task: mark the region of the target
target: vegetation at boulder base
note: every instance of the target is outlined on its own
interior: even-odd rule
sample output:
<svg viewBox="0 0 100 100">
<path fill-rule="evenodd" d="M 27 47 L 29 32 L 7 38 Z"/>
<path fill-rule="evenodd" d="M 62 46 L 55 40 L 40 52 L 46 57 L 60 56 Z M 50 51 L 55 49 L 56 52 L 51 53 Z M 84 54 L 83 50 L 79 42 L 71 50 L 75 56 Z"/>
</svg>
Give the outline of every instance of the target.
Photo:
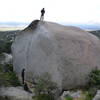
<svg viewBox="0 0 100 100">
<path fill-rule="evenodd" d="M 99 90 L 100 88 L 100 71 L 97 67 L 91 71 L 88 75 L 89 81 L 86 87 L 85 94 L 85 100 L 92 100 L 93 98 L 96 94 L 97 90 Z"/>
<path fill-rule="evenodd" d="M 13 70 L 13 65 L 10 63 L 2 64 L 0 61 L 0 86 L 17 86 L 21 85 L 19 80 L 18 79 L 18 78 L 14 71 Z M 15 36 L 15 33 L 19 31 L 0 31 L 0 60 L 4 59 L 3 53 L 11 53 L 11 46 Z"/>
<path fill-rule="evenodd" d="M 73 97 L 69 95 L 68 94 L 65 98 L 65 100 L 73 100 Z"/>
<path fill-rule="evenodd" d="M 42 94 L 38 95 L 34 97 L 33 96 L 33 100 L 54 100 L 54 97 L 50 96 L 52 95 L 46 94 Z"/>
<path fill-rule="evenodd" d="M 35 99 L 36 97 L 36 100 L 55 100 L 54 99 L 55 94 L 57 91 L 57 84 L 53 82 L 52 83 L 51 77 L 49 73 L 46 73 L 36 78 L 36 84 L 34 88 L 34 91 L 36 95 Z M 40 98 L 41 98 L 42 99 L 40 99 Z"/>
<path fill-rule="evenodd" d="M 89 77 L 89 86 L 93 87 L 96 86 L 100 87 L 100 70 L 97 68 L 96 68 L 90 72 Z"/>
<path fill-rule="evenodd" d="M 14 74 L 16 73 L 12 71 L 13 67 L 12 69 L 11 66 L 14 67 L 11 65 L 9 65 L 8 70 L 7 72 L 4 72 L 3 68 L 2 70 L 3 66 L 4 65 L 0 65 L 0 86 L 20 86 L 21 85 L 19 80 L 16 74 Z M 7 67 L 7 66 L 6 65 L 6 67 Z"/>
</svg>

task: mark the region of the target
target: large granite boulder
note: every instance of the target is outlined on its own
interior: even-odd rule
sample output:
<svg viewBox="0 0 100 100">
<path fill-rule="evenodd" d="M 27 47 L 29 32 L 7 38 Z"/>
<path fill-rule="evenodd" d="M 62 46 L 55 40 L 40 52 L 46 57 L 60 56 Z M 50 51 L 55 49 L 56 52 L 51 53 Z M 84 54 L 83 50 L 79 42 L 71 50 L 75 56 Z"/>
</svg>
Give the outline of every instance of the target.
<svg viewBox="0 0 100 100">
<path fill-rule="evenodd" d="M 19 76 L 21 75 L 21 72 L 24 67 L 26 70 L 26 75 L 25 73 L 26 80 L 27 80 L 31 81 L 33 77 L 34 78 L 39 75 L 41 76 L 43 74 L 47 72 L 51 75 L 52 79 L 52 81 L 56 82 L 58 84 L 59 88 L 64 89 L 75 88 L 80 86 L 84 86 L 88 81 L 88 75 L 90 71 L 96 67 L 100 68 L 100 40 L 95 36 L 90 33 L 83 30 L 79 28 L 71 26 L 65 26 L 54 23 L 48 22 L 43 22 L 36 20 L 31 23 L 28 27 L 18 33 L 16 38 L 12 46 L 13 61 L 14 69 Z"/>
</svg>

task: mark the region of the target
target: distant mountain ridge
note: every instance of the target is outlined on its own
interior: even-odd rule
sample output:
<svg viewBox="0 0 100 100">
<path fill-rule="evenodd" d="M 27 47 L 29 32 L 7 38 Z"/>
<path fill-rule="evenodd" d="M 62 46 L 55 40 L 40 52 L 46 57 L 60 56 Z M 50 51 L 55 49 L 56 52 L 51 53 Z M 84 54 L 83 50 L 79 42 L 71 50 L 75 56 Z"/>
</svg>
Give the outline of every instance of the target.
<svg viewBox="0 0 100 100">
<path fill-rule="evenodd" d="M 58 23 L 66 26 L 74 26 L 79 27 L 85 30 L 100 30 L 100 24 L 93 23 L 91 24 L 84 24 L 70 23 L 66 23 L 60 22 Z M 0 27 L 25 27 L 29 25 L 29 22 L 0 22 Z"/>
<path fill-rule="evenodd" d="M 28 25 L 30 23 L 24 22 L 0 22 L 0 27 L 24 27 Z"/>
<path fill-rule="evenodd" d="M 90 24 L 76 24 L 75 26 L 79 27 L 86 30 L 100 30 L 100 25 Z"/>
</svg>

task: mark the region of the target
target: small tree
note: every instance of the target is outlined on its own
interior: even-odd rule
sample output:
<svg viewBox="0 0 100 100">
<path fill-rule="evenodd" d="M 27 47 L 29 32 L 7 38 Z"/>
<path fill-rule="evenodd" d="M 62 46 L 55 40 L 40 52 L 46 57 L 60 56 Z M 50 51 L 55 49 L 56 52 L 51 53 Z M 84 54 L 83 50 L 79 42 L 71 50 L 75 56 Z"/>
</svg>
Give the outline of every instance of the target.
<svg viewBox="0 0 100 100">
<path fill-rule="evenodd" d="M 51 77 L 49 73 L 47 73 L 43 74 L 43 75 L 36 78 L 36 84 L 34 89 L 35 89 L 36 96 L 37 94 L 38 96 L 42 94 L 45 94 L 53 97 L 57 89 L 57 84 L 53 82 L 52 83 Z"/>
<path fill-rule="evenodd" d="M 87 88 L 89 93 L 88 92 L 88 97 L 92 98 L 96 93 L 99 88 L 100 90 L 100 71 L 96 66 L 96 68 L 92 70 L 89 74 L 89 83 Z M 91 100 L 93 99 L 88 99 Z"/>
<path fill-rule="evenodd" d="M 89 85 L 92 86 L 100 86 L 100 70 L 97 68 L 96 68 L 90 72 L 89 77 Z"/>
</svg>

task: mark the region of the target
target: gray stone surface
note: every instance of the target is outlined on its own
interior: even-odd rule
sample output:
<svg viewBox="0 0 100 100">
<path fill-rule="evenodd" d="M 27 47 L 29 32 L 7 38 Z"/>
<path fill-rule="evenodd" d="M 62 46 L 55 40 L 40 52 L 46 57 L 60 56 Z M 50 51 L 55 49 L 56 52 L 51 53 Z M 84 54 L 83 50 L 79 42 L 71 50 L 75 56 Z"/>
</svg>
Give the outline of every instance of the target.
<svg viewBox="0 0 100 100">
<path fill-rule="evenodd" d="M 95 100 L 100 100 L 100 90 L 98 90 L 94 98 L 92 99 Z"/>
<path fill-rule="evenodd" d="M 21 88 L 15 87 L 4 87 L 0 88 L 0 100 L 33 100 L 32 97 L 33 94 L 31 94 L 25 91 Z"/>
<path fill-rule="evenodd" d="M 88 79 L 88 75 L 90 71 L 96 67 L 100 68 L 100 40 L 95 36 L 79 28 L 70 26 L 63 26 L 55 23 L 47 22 L 42 22 L 34 21 L 25 29 L 23 31 L 19 32 L 12 46 L 13 61 L 14 69 L 19 76 L 21 75 L 21 71 L 23 67 L 24 68 L 26 69 L 26 75 L 25 73 L 26 80 L 32 81 L 32 78 L 34 78 L 38 75 L 42 75 L 43 73 L 47 72 L 52 75 L 52 80 L 58 84 L 59 88 L 64 89 L 75 88 L 79 86 L 83 86 L 87 83 Z"/>
<path fill-rule="evenodd" d="M 85 95 L 84 91 L 80 90 L 75 90 L 77 91 L 73 90 L 75 91 L 71 90 L 69 91 L 64 91 L 60 97 L 61 100 L 66 100 L 66 99 L 69 95 L 72 99 L 73 97 L 73 100 L 86 100 L 86 93 Z"/>
</svg>

